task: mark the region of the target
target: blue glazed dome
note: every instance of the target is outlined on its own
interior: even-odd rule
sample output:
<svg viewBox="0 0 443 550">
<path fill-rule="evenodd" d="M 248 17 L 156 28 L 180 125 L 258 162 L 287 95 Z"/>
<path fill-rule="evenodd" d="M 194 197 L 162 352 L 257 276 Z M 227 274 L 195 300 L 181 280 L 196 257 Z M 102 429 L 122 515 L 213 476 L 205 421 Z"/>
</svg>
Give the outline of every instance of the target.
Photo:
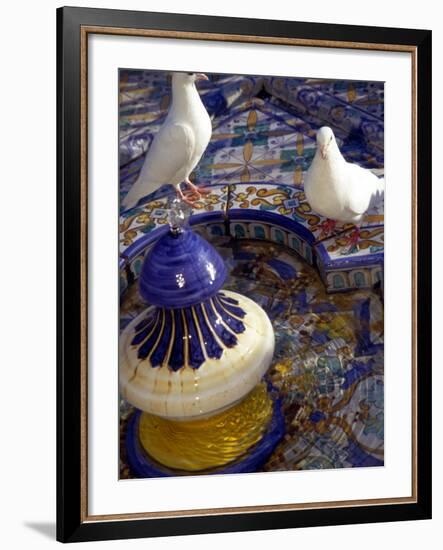
<svg viewBox="0 0 443 550">
<path fill-rule="evenodd" d="M 226 268 L 222 259 L 216 251 L 208 242 L 192 231 L 185 229 L 177 233 L 171 231 L 159 239 L 146 256 L 142 268 L 139 284 L 139 289 L 143 298 L 151 304 L 167 308 L 180 308 L 187 307 L 197 304 L 214 296 L 222 286 L 227 276 Z"/>
</svg>

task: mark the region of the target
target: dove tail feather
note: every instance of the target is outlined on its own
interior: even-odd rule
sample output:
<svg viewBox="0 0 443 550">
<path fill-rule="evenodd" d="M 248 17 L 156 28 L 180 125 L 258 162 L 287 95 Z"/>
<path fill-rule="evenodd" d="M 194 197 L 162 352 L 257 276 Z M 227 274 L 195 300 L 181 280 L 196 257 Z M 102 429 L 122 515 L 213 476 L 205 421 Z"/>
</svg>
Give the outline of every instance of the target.
<svg viewBox="0 0 443 550">
<path fill-rule="evenodd" d="M 157 188 L 161 186 L 161 183 L 155 183 L 147 181 L 143 178 L 143 174 L 141 171 L 137 179 L 133 184 L 126 195 L 122 200 L 121 205 L 125 210 L 135 207 L 140 200 L 154 192 Z"/>
<path fill-rule="evenodd" d="M 377 178 L 377 180 L 375 184 L 374 190 L 371 201 L 371 207 L 375 207 L 382 203 L 384 200 L 384 194 L 385 184 L 384 177 L 380 178 Z"/>
<path fill-rule="evenodd" d="M 139 199 L 138 194 L 134 193 L 134 189 L 135 185 L 133 185 L 125 196 L 121 201 L 121 205 L 124 210 L 128 210 L 136 205 Z"/>
</svg>

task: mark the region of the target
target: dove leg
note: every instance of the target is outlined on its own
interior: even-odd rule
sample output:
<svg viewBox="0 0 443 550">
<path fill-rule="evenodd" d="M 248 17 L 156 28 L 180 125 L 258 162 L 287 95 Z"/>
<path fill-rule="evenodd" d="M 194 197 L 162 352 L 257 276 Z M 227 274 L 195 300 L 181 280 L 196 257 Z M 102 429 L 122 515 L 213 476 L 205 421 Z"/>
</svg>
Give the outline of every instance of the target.
<svg viewBox="0 0 443 550">
<path fill-rule="evenodd" d="M 320 225 L 321 231 L 320 238 L 325 238 L 329 237 L 334 233 L 337 223 L 337 221 L 327 218 Z"/>
<path fill-rule="evenodd" d="M 185 195 L 181 189 L 180 184 L 177 184 L 176 189 L 177 194 L 180 199 L 187 204 L 193 207 L 195 206 L 195 202 L 200 198 L 200 195 L 199 195 L 192 199 L 192 195 L 188 196 Z"/>
<path fill-rule="evenodd" d="M 199 196 L 203 195 L 208 194 L 211 192 L 203 187 L 197 187 L 196 185 L 191 182 L 189 178 L 187 178 L 186 177 L 185 182 L 191 190 Z"/>
<path fill-rule="evenodd" d="M 348 244 L 350 245 L 347 253 L 350 254 L 354 253 L 354 252 L 358 251 L 359 245 L 358 247 L 358 243 L 360 239 L 360 225 L 356 224 L 354 230 L 349 234 L 348 239 Z"/>
</svg>

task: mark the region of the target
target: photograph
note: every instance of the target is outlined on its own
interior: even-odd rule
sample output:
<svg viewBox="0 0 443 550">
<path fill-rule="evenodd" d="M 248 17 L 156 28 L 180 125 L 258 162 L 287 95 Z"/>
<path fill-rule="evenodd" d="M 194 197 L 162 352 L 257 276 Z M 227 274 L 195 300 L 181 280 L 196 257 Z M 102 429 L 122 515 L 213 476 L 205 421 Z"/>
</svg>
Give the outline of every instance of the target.
<svg viewBox="0 0 443 550">
<path fill-rule="evenodd" d="M 67 7 L 57 11 L 58 224 L 57 539 L 66 542 L 294 528 L 426 519 L 431 517 L 431 310 L 431 30 L 201 15 Z"/>
<path fill-rule="evenodd" d="M 143 70 L 136 68 L 119 68 L 119 225 L 120 331 L 119 343 L 120 435 L 120 479 L 333 469 L 381 467 L 384 459 L 384 82 L 322 78 Z"/>
</svg>

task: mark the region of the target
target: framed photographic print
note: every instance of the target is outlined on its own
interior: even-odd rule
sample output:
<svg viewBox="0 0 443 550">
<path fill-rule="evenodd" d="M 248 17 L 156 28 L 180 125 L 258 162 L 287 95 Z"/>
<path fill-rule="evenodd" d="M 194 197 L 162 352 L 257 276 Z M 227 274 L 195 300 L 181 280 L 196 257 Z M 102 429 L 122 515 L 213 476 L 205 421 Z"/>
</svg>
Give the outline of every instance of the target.
<svg viewBox="0 0 443 550">
<path fill-rule="evenodd" d="M 58 461 L 57 539 L 65 542 L 431 518 L 431 31 L 62 7 L 57 11 L 58 53 Z"/>
</svg>

